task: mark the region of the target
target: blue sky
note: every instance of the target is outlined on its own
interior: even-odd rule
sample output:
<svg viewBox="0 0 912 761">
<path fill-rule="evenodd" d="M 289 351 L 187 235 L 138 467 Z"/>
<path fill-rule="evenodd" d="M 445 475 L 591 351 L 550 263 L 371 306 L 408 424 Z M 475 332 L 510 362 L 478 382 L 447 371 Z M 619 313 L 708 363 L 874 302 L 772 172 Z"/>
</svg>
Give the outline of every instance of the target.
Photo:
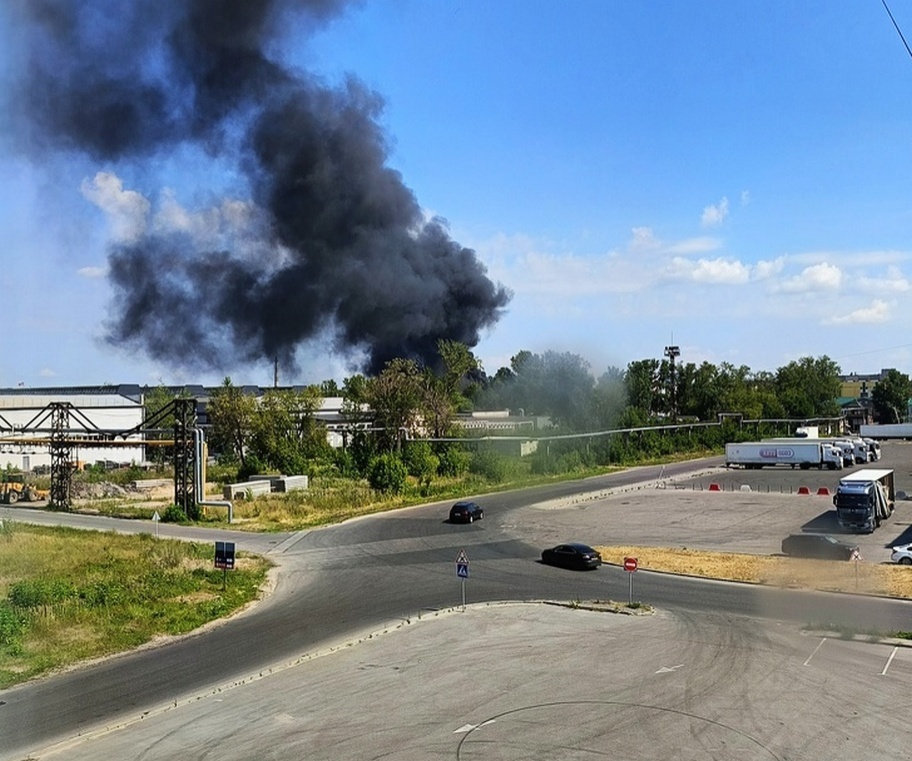
<svg viewBox="0 0 912 761">
<path fill-rule="evenodd" d="M 292 25 L 276 44 L 276 56 L 335 85 L 351 73 L 384 99 L 380 121 L 390 143 L 389 161 L 428 215 L 446 218 L 452 238 L 475 251 L 490 277 L 514 294 L 498 324 L 484 331 L 475 351 L 491 375 L 520 350 L 578 352 L 595 372 L 663 354 L 665 345 L 679 345 L 681 362 L 726 362 L 770 372 L 798 357 L 828 355 L 846 372 L 869 373 L 889 366 L 912 374 L 909 300 L 912 265 L 912 62 L 880 0 L 808 0 L 804 2 L 544 2 L 537 0 L 385 0 L 354 5 L 311 36 Z M 210 231 L 250 212 L 249 199 L 230 162 L 182 150 L 141 162 L 109 164 L 70 152 L 38 161 L 0 140 L 0 243 L 6 270 L 0 387 L 136 382 L 272 382 L 272 365 L 240 363 L 228 354 L 223 366 L 194 370 L 100 342 L 112 295 L 107 273 L 107 246 L 151 219 Z M 300 347 L 298 373 L 279 382 L 307 383 L 352 374 L 350 361 L 319 341 Z M 23 43 L 10 25 L 2 22 L 0 76 L 14 82 Z M 912 38 L 912 3 L 893 0 L 891 10 L 907 38 Z"/>
</svg>

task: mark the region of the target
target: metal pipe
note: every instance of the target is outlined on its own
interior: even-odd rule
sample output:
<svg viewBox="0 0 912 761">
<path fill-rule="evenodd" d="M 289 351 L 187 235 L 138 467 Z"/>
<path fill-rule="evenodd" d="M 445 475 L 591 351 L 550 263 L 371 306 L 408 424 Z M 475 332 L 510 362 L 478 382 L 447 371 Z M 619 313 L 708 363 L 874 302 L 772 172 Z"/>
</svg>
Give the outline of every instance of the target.
<svg viewBox="0 0 912 761">
<path fill-rule="evenodd" d="M 194 462 L 194 492 L 197 496 L 196 505 L 201 506 L 228 507 L 228 524 L 232 523 L 233 519 L 233 502 L 228 500 L 206 500 L 201 498 L 205 496 L 204 491 L 203 475 L 204 437 L 203 431 L 199 428 L 193 429 L 195 455 Z"/>
</svg>

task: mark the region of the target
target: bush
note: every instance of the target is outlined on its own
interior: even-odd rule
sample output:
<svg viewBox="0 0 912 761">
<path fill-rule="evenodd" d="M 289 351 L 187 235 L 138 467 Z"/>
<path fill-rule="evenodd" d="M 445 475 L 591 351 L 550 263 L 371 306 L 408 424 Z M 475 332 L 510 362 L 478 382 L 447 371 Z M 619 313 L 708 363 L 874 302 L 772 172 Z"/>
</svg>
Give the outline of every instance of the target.
<svg viewBox="0 0 912 761">
<path fill-rule="evenodd" d="M 10 585 L 7 596 L 8 601 L 15 609 L 27 609 L 48 608 L 69 598 L 75 594 L 75 589 L 72 584 L 65 580 L 52 578 L 50 579 L 34 579 L 18 581 Z"/>
<path fill-rule="evenodd" d="M 21 652 L 21 637 L 27 626 L 26 617 L 18 611 L 7 601 L 0 601 L 0 651 L 15 655 Z"/>
<path fill-rule="evenodd" d="M 490 482 L 495 483 L 502 483 L 506 478 L 509 470 L 507 461 L 504 457 L 494 452 L 487 450 L 481 450 L 476 452 L 472 455 L 469 469 L 471 473 L 481 476 Z"/>
<path fill-rule="evenodd" d="M 182 508 L 175 504 L 170 504 L 164 511 L 161 517 L 163 522 L 170 522 L 177 523 L 184 522 L 188 519 Z"/>
<path fill-rule="evenodd" d="M 403 454 L 403 459 L 409 474 L 423 483 L 429 484 L 433 477 L 437 473 L 440 461 L 427 442 L 419 441 L 408 442 Z"/>
<path fill-rule="evenodd" d="M 472 458 L 472 454 L 457 446 L 449 446 L 439 453 L 439 459 L 438 472 L 441 476 L 455 478 L 465 475 L 469 471 Z"/>
<path fill-rule="evenodd" d="M 407 468 L 400 458 L 392 454 L 383 454 L 373 459 L 370 465 L 368 479 L 372 487 L 378 491 L 397 494 L 403 490 L 408 476 Z"/>
<path fill-rule="evenodd" d="M 238 469 L 238 480 L 242 482 L 249 480 L 250 476 L 267 472 L 267 468 L 263 462 L 255 455 L 251 455 L 246 456 L 245 464 Z"/>
</svg>

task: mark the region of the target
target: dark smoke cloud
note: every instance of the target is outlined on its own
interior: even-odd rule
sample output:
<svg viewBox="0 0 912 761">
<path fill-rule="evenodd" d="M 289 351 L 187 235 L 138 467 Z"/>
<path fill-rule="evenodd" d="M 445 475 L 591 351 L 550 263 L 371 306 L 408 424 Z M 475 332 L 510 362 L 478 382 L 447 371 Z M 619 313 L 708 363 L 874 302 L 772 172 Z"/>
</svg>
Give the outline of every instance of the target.
<svg viewBox="0 0 912 761">
<path fill-rule="evenodd" d="M 276 254 L 258 259 L 230 246 L 217 250 L 201 248 L 191 235 L 152 228 L 137 240 L 114 246 L 108 256 L 115 295 L 108 339 L 180 367 L 222 368 L 236 361 L 278 360 L 293 368 L 295 350 L 328 329 L 341 353 L 367 352 L 367 371 L 378 371 L 387 360 L 400 355 L 434 363 L 439 338 L 455 339 L 474 347 L 483 329 L 496 323 L 511 295 L 490 281 L 474 252 L 451 240 L 442 220 L 425 221 L 416 199 L 399 174 L 387 166 L 389 145 L 378 123 L 384 102 L 353 77 L 337 89 L 284 66 L 269 53 L 292 12 L 301 28 L 316 28 L 344 10 L 347 3 L 327 0 L 131 0 L 14 0 L 17 19 L 30 42 L 16 102 L 25 105 L 18 131 L 31 155 L 74 150 L 100 161 L 140 166 L 191 145 L 217 156 L 236 155 L 236 170 L 245 176 L 252 199 L 266 214 L 260 248 Z"/>
</svg>

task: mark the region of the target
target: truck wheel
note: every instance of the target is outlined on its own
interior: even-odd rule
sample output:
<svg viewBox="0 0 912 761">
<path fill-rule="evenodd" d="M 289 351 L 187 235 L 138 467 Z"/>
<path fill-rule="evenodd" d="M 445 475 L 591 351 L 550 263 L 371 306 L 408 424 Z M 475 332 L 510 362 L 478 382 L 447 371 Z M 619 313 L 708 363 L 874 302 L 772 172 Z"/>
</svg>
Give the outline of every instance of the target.
<svg viewBox="0 0 912 761">
<path fill-rule="evenodd" d="M 18 500 L 19 496 L 17 491 L 10 490 L 7 495 L 7 500 L 9 504 L 15 504 Z"/>
</svg>

